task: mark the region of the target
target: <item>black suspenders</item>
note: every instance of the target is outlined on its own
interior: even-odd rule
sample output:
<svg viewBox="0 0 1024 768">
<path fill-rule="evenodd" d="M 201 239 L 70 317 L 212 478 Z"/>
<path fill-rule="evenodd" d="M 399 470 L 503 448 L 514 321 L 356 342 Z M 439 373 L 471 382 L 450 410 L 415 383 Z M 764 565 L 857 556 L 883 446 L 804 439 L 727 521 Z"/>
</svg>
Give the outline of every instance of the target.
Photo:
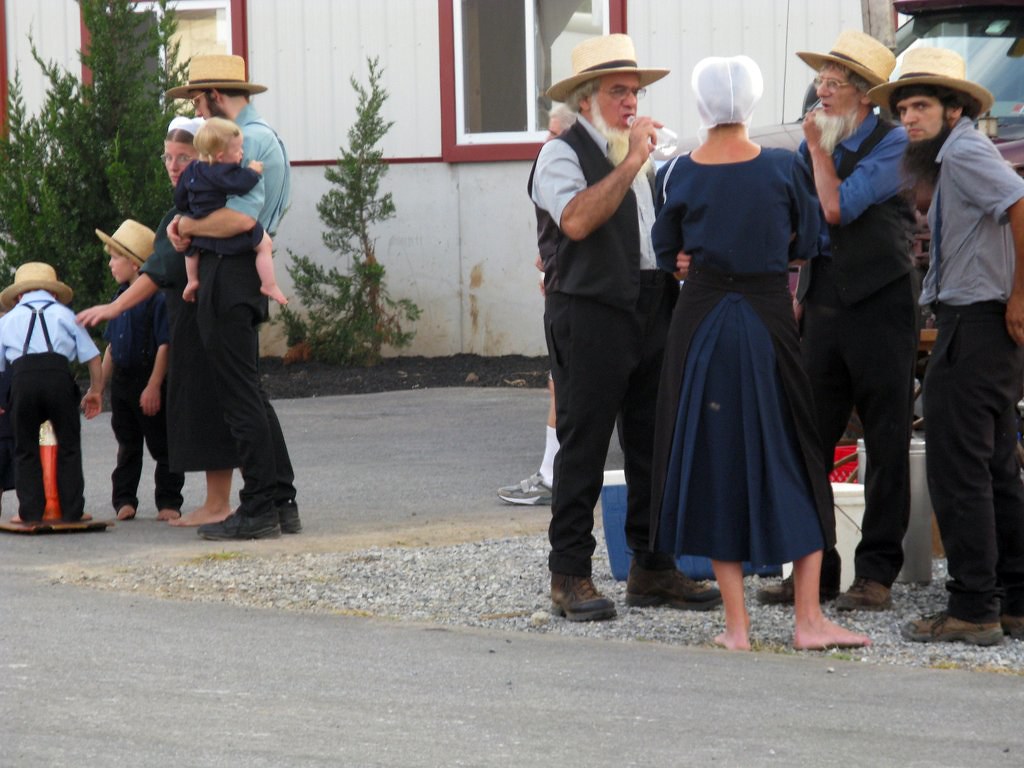
<svg viewBox="0 0 1024 768">
<path fill-rule="evenodd" d="M 37 308 L 31 304 L 25 305 L 32 313 L 23 347 L 22 354 L 24 356 L 29 354 L 29 347 L 37 318 L 38 318 L 43 332 L 48 352 L 53 353 L 54 349 L 49 335 L 43 312 L 55 302 L 49 301 Z"/>
</svg>

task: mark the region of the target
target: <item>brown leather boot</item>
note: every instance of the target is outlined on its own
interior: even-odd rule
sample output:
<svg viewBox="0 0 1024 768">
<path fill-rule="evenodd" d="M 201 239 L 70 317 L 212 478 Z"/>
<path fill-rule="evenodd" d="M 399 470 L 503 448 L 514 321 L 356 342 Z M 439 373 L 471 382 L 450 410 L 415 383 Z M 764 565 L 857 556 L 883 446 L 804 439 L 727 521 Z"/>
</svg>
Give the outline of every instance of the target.
<svg viewBox="0 0 1024 768">
<path fill-rule="evenodd" d="M 551 588 L 552 611 L 555 615 L 562 616 L 571 621 L 593 621 L 615 618 L 616 612 L 614 602 L 600 594 L 589 577 L 552 573 Z"/>
<path fill-rule="evenodd" d="M 999 622 L 971 622 L 958 619 L 944 612 L 928 616 L 906 624 L 901 629 L 901 633 L 904 638 L 916 642 L 960 642 L 982 646 L 991 646 L 1003 643 L 1004 629 Z"/>
<path fill-rule="evenodd" d="M 883 584 L 863 577 L 856 577 L 849 590 L 838 597 L 834 605 L 835 609 L 839 611 L 848 611 L 859 610 L 878 611 L 887 610 L 892 608 L 891 589 Z"/>
<path fill-rule="evenodd" d="M 626 590 L 626 603 L 631 606 L 648 607 L 664 605 L 683 610 L 710 610 L 720 605 L 722 601 L 719 589 L 700 585 L 675 568 L 663 570 L 650 570 L 639 567 L 635 560 L 631 563 Z"/>
<path fill-rule="evenodd" d="M 763 604 L 775 604 L 792 605 L 794 601 L 794 587 L 793 576 L 791 575 L 776 584 L 768 585 L 759 589 L 756 593 L 756 600 Z M 839 594 L 838 589 L 819 585 L 819 601 L 823 603 L 836 598 Z"/>
<path fill-rule="evenodd" d="M 1000 621 L 1004 634 L 1016 640 L 1024 640 L 1024 616 L 1017 616 L 1006 614 L 1001 614 Z"/>
</svg>

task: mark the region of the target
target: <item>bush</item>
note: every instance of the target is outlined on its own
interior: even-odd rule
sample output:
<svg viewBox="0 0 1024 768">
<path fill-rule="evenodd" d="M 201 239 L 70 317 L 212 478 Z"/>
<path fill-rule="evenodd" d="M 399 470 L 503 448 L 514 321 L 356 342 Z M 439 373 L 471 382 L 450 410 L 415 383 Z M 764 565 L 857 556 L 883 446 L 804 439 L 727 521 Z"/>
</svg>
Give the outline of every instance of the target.
<svg viewBox="0 0 1024 768">
<path fill-rule="evenodd" d="M 409 299 L 392 300 L 385 286 L 385 267 L 377 260 L 370 226 L 394 216 L 395 210 L 390 192 L 378 197 L 380 182 L 388 169 L 377 146 L 394 123 L 382 120 L 381 109 L 389 94 L 380 85 L 381 71 L 378 58 L 368 59 L 369 89 L 363 87 L 353 76 L 349 79 L 358 96 L 357 120 L 348 133 L 349 148 L 342 147 L 337 165 L 326 170 L 325 177 L 333 186 L 318 203 L 317 210 L 327 229 L 322 238 L 330 250 L 350 260 L 348 274 L 318 265 L 310 258 L 290 253 L 292 264 L 287 268 L 305 312 L 304 316 L 286 307 L 279 312 L 278 321 L 284 325 L 289 344 L 306 343 L 313 358 L 329 363 L 368 366 L 379 363 L 383 346 L 406 347 L 415 335 L 405 325 L 418 319 L 421 310 Z"/>
<path fill-rule="evenodd" d="M 171 41 L 177 25 L 173 13 L 167 11 L 157 22 L 152 14 L 135 13 L 133 0 L 79 0 L 83 21 L 90 34 L 89 50 L 80 54 L 81 64 L 92 72 L 90 83 L 52 63 L 43 61 L 33 44 L 31 53 L 50 84 L 38 115 L 27 114 L 18 72 L 9 90 L 7 135 L 0 137 L 0 279 L 9 285 L 16 267 L 27 261 L 45 261 L 54 266 L 60 279 L 74 288 L 77 307 L 107 301 L 113 289 L 102 247 L 93 230 L 112 232 L 128 217 L 154 227 L 171 204 L 171 191 L 159 154 L 173 111 L 162 96 L 165 90 L 183 82 L 184 66 L 154 66 L 157 61 L 177 61 L 177 48 Z M 164 11 L 168 0 L 158 0 Z"/>
</svg>

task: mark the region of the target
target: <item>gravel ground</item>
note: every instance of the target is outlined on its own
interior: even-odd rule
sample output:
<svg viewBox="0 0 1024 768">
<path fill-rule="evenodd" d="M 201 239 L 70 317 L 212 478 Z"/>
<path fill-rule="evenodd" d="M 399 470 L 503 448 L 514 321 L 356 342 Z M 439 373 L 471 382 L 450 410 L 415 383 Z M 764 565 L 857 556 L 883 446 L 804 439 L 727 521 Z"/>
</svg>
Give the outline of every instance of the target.
<svg viewBox="0 0 1024 768">
<path fill-rule="evenodd" d="M 230 603 L 243 606 L 373 617 L 504 630 L 707 647 L 725 622 L 721 609 L 702 613 L 627 607 L 624 602 L 625 583 L 611 580 L 603 541 L 595 556 L 595 580 L 599 589 L 616 600 L 620 612 L 617 621 L 573 623 L 548 615 L 547 542 L 543 534 L 439 547 L 403 548 L 376 548 L 344 553 L 310 553 L 265 557 L 228 550 L 178 563 L 140 562 L 114 571 L 80 572 L 58 577 L 58 581 L 102 589 L 151 594 L 160 598 Z M 905 642 L 898 631 L 903 622 L 941 609 L 945 604 L 945 560 L 936 560 L 930 585 L 894 585 L 894 610 L 879 613 L 861 612 L 838 614 L 826 606 L 826 613 L 837 622 L 873 638 L 871 648 L 828 652 L 838 660 L 917 667 L 951 668 L 1024 675 L 1024 641 L 1007 640 L 1000 646 L 981 648 L 955 643 L 931 645 Z M 792 608 L 759 605 L 753 597 L 762 579 L 747 578 L 747 600 L 752 622 L 751 638 L 757 652 L 802 653 L 791 650 Z"/>
</svg>

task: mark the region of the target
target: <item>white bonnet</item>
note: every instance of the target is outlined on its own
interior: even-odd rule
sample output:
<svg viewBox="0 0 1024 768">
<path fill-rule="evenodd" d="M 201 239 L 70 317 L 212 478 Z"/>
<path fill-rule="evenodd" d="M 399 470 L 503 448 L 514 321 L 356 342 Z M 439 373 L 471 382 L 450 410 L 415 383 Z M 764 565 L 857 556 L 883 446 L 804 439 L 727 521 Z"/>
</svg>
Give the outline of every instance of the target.
<svg viewBox="0 0 1024 768">
<path fill-rule="evenodd" d="M 691 84 L 697 99 L 697 106 L 701 121 L 701 133 L 718 125 L 746 123 L 750 120 L 753 110 L 763 93 L 763 78 L 757 63 L 747 56 L 740 55 L 732 57 L 707 57 L 698 62 L 693 71 Z"/>
<path fill-rule="evenodd" d="M 203 123 L 203 119 L 199 117 L 187 117 L 179 115 L 172 119 L 168 127 L 168 133 L 177 130 L 184 130 L 194 136 Z"/>
</svg>

